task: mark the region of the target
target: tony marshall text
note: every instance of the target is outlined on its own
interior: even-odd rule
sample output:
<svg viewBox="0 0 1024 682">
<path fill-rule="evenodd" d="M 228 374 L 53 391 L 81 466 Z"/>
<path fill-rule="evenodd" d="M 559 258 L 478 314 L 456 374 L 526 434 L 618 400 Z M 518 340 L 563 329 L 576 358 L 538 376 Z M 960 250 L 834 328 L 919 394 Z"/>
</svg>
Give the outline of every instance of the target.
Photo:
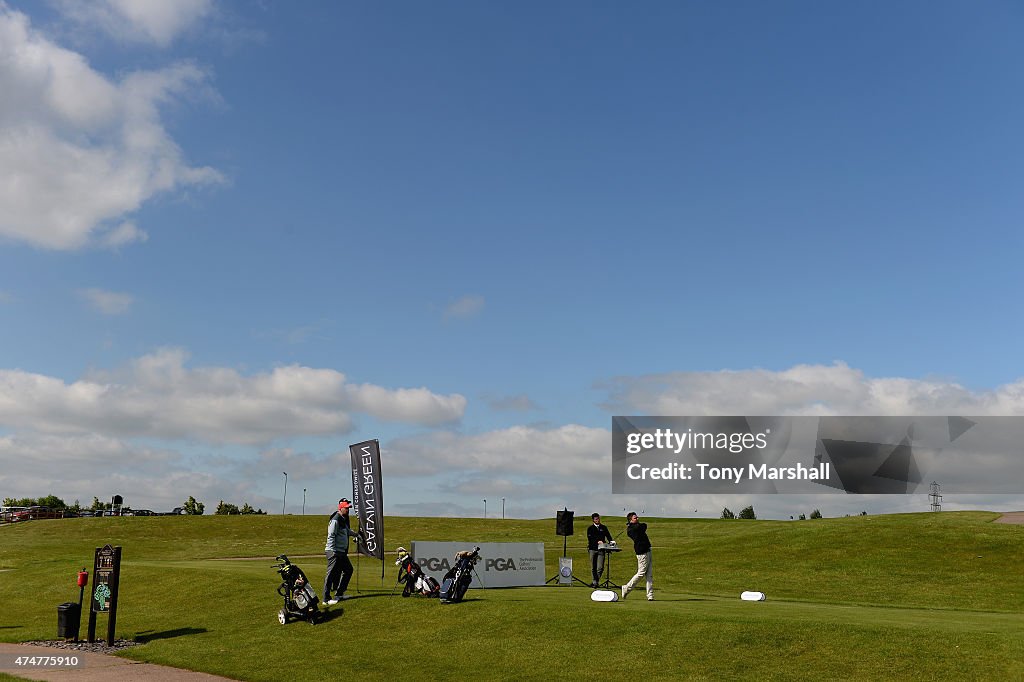
<svg viewBox="0 0 1024 682">
<path fill-rule="evenodd" d="M 715 466 L 705 463 L 698 463 L 693 466 L 673 463 L 660 467 L 645 467 L 636 463 L 629 465 L 626 470 L 627 477 L 632 480 L 731 480 L 735 483 L 741 482 L 745 477 L 750 480 L 830 480 L 830 463 L 825 462 L 814 466 L 808 467 L 799 463 L 791 467 L 770 467 L 766 464 L 750 464 L 745 467 L 725 467 Z"/>
</svg>

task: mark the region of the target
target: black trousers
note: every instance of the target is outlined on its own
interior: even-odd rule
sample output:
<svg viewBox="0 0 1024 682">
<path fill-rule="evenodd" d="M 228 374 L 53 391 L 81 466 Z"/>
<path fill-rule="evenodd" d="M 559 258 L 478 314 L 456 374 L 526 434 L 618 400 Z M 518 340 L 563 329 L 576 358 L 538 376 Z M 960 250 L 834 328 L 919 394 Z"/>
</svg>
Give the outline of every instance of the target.
<svg viewBox="0 0 1024 682">
<path fill-rule="evenodd" d="M 327 571 L 324 582 L 323 595 L 324 602 L 329 599 L 332 591 L 337 595 L 341 595 L 347 590 L 353 571 L 353 566 L 346 553 L 325 551 L 327 562 Z"/>
<path fill-rule="evenodd" d="M 597 550 L 588 550 L 591 559 L 593 582 L 595 583 L 599 582 L 604 569 L 605 559 L 605 553 Z"/>
</svg>

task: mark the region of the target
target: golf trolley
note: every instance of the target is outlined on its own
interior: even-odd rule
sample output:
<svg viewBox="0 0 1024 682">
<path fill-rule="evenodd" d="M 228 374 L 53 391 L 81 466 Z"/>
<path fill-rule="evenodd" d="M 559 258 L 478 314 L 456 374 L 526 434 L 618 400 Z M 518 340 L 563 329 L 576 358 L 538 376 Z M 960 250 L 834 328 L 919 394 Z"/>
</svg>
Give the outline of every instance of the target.
<svg viewBox="0 0 1024 682">
<path fill-rule="evenodd" d="M 275 558 L 280 562 L 272 566 L 282 576 L 282 581 L 276 592 L 283 597 L 283 607 L 278 614 L 278 622 L 283 625 L 293 619 L 298 620 L 305 620 L 312 624 L 317 624 L 322 617 L 318 607 L 318 598 L 302 570 L 297 566 L 291 563 L 286 555 L 280 555 Z"/>
</svg>

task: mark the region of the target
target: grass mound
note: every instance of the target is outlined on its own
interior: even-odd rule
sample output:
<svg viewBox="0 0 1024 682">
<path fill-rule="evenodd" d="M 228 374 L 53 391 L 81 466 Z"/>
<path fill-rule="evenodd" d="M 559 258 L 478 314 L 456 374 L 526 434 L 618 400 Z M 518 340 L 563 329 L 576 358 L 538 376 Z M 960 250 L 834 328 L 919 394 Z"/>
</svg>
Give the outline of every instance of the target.
<svg viewBox="0 0 1024 682">
<path fill-rule="evenodd" d="M 359 597 L 330 608 L 326 623 L 277 625 L 277 575 L 270 567 L 272 557 L 285 552 L 304 569 L 319 593 L 325 566 L 322 550 L 327 518 L 308 516 L 109 518 L 36 521 L 0 530 L 0 642 L 54 637 L 56 603 L 76 599 L 75 572 L 91 562 L 93 548 L 108 543 L 124 546 L 118 635 L 146 643 L 123 654 L 133 658 L 249 680 L 325 680 L 352 673 L 378 680 L 413 673 L 432 679 L 479 675 L 491 679 L 593 679 L 596 670 L 668 679 L 940 678 L 1011 679 L 1024 677 L 1024 527 L 990 523 L 998 515 L 982 512 L 946 512 L 792 522 L 649 519 L 657 601 L 633 599 L 614 604 L 593 604 L 586 588 L 552 587 L 473 591 L 461 605 L 442 606 L 433 600 L 389 598 L 396 570 L 389 560 L 382 585 L 379 561 L 359 558 Z M 544 541 L 549 575 L 553 575 L 563 546 L 550 521 L 387 518 L 388 549 L 417 540 L 481 542 Z M 584 535 L 568 539 L 577 576 L 589 577 Z M 613 579 L 623 584 L 635 569 L 635 560 L 625 551 L 613 561 Z M 739 593 L 748 589 L 766 592 L 766 603 L 740 602 Z"/>
</svg>

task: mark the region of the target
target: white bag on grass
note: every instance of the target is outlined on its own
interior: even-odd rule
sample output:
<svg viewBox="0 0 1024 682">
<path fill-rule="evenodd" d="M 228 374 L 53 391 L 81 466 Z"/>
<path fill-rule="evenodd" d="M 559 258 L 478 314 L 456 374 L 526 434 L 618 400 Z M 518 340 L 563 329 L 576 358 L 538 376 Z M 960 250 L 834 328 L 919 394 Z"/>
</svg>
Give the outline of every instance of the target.
<svg viewBox="0 0 1024 682">
<path fill-rule="evenodd" d="M 591 595 L 591 600 L 599 602 L 613 602 L 618 601 L 619 597 L 617 592 L 609 590 L 594 590 Z"/>
</svg>

